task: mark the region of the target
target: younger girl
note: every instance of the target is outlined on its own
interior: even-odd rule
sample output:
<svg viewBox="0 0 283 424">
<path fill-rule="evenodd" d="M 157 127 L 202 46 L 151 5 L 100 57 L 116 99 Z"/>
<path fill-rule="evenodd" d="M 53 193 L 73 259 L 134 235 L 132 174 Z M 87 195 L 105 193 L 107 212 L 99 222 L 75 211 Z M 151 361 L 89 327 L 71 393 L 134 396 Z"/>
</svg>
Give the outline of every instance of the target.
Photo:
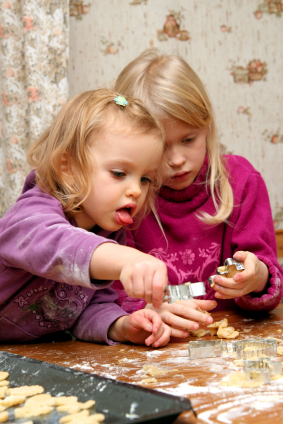
<svg viewBox="0 0 283 424">
<path fill-rule="evenodd" d="M 167 283 L 166 266 L 159 260 L 129 247 L 117 245 L 125 242 L 123 227 L 133 222 L 133 216 L 141 217 L 152 203 L 153 192 L 158 181 L 158 169 L 163 151 L 163 133 L 159 124 L 139 101 L 124 98 L 109 90 L 101 89 L 80 94 L 68 102 L 60 111 L 49 129 L 44 133 L 30 150 L 29 161 L 36 168 L 27 178 L 22 194 L 0 222 L 0 341 L 26 341 L 60 330 L 70 329 L 80 340 L 110 343 L 122 341 L 151 344 L 155 347 L 166 344 L 169 340 L 171 329 L 162 323 L 159 315 L 151 310 L 140 311 L 130 316 L 115 303 L 117 293 L 108 287 L 113 279 L 120 279 L 129 296 L 140 297 L 160 308 L 164 287 Z"/>
<path fill-rule="evenodd" d="M 169 284 L 175 285 L 187 282 L 205 281 L 208 301 L 193 301 L 162 305 L 159 312 L 164 322 L 174 327 L 173 335 L 181 337 L 188 335 L 178 329 L 196 330 L 199 326 L 195 321 L 207 323 L 207 317 L 197 309 L 212 309 L 218 303 L 216 310 L 230 309 L 236 305 L 243 309 L 269 311 L 276 307 L 282 298 L 282 269 L 277 261 L 275 238 L 268 195 L 263 179 L 246 159 L 232 155 L 223 156 L 219 153 L 212 108 L 201 80 L 186 62 L 176 55 L 163 55 L 155 49 L 149 49 L 127 65 L 117 78 L 115 90 L 141 99 L 155 117 L 159 119 L 165 131 L 165 164 L 163 170 L 163 184 L 157 196 L 157 210 L 166 239 L 153 213 L 146 217 L 139 228 L 128 235 L 128 245 L 150 254 L 164 261 L 168 270 Z M 244 262 L 245 271 L 229 279 L 219 276 L 214 278 L 215 285 L 212 290 L 208 283 L 208 277 L 215 274 L 216 269 L 229 256 Z M 127 297 L 117 281 L 115 285 L 119 293 L 119 302 L 126 311 L 133 311 L 145 306 L 145 302 Z"/>
</svg>

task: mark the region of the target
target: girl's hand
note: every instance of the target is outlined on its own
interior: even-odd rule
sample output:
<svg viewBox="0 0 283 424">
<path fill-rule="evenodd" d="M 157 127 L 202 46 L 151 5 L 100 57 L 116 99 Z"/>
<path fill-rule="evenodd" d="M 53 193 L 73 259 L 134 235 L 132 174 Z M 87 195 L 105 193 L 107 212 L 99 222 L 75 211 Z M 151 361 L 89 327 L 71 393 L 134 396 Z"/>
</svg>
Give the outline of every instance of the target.
<svg viewBox="0 0 283 424">
<path fill-rule="evenodd" d="M 125 290 L 130 297 L 144 299 L 148 303 L 152 303 L 157 310 L 161 305 L 164 294 L 164 290 L 167 285 L 168 278 L 166 265 L 158 259 L 152 256 L 136 251 L 138 254 L 132 259 L 126 262 L 123 268 L 119 278 L 124 287 Z"/>
<path fill-rule="evenodd" d="M 245 251 L 239 251 L 234 254 L 233 258 L 243 262 L 245 267 L 245 270 L 237 274 L 233 278 L 227 278 L 217 275 L 214 279 L 215 284 L 213 288 L 215 291 L 215 297 L 219 299 L 229 299 L 242 296 L 249 293 L 262 293 L 268 283 L 269 273 L 267 266 L 261 261 L 253 253 Z"/>
<path fill-rule="evenodd" d="M 168 278 L 166 265 L 160 260 L 148 254 L 143 253 L 133 248 L 110 243 L 103 243 L 94 250 L 90 263 L 90 276 L 92 279 L 105 280 L 120 280 L 123 285 L 126 292 L 130 297 L 143 298 L 148 303 L 153 303 L 155 308 L 160 308 L 164 294 L 164 290 L 167 285 Z"/>
<path fill-rule="evenodd" d="M 115 321 L 109 329 L 108 337 L 113 340 L 120 341 L 129 341 L 136 344 L 145 344 L 148 346 L 158 347 L 165 346 L 170 340 L 171 332 L 171 328 L 164 324 L 158 314 L 152 310 L 148 309 L 144 309 L 135 312 L 128 316 L 124 316 Z"/>
<path fill-rule="evenodd" d="M 172 337 L 183 338 L 188 337 L 188 331 L 196 331 L 199 327 L 199 323 L 203 323 L 207 325 L 211 324 L 213 321 L 212 317 L 204 313 L 204 310 L 210 310 L 216 307 L 217 305 L 216 301 L 212 300 L 183 300 L 171 304 L 163 303 L 160 308 L 156 310 L 162 319 L 162 321 L 172 328 Z M 146 308 L 154 309 L 152 305 L 148 304 Z"/>
</svg>

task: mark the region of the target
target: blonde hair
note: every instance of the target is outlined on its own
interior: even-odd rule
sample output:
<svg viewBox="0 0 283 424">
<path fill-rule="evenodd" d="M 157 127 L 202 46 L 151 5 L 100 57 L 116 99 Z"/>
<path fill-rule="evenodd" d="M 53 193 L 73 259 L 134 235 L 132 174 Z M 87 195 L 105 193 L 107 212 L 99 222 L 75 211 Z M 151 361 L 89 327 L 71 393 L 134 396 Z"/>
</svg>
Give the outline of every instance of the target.
<svg viewBox="0 0 283 424">
<path fill-rule="evenodd" d="M 233 209 L 233 194 L 225 166 L 225 160 L 220 153 L 216 137 L 215 121 L 211 104 L 202 82 L 186 61 L 176 55 L 164 55 L 157 49 L 148 49 L 125 67 L 117 78 L 114 86 L 115 90 L 122 92 L 126 95 L 130 95 L 140 99 L 158 119 L 175 118 L 195 128 L 208 129 L 207 144 L 207 151 L 209 163 L 206 182 L 210 187 L 212 197 L 216 210 L 216 214 L 212 216 L 204 212 L 199 212 L 199 218 L 210 224 L 218 224 L 228 219 Z"/>
<path fill-rule="evenodd" d="M 84 92 L 75 96 L 62 107 L 50 126 L 35 143 L 31 148 L 28 155 L 28 162 L 36 168 L 36 183 L 44 191 L 58 199 L 61 203 L 65 212 L 72 216 L 83 209 L 81 204 L 88 196 L 91 190 L 91 176 L 95 165 L 92 158 L 88 141 L 90 134 L 105 129 L 115 121 L 122 122 L 123 133 L 132 131 L 138 134 L 151 134 L 163 143 L 163 130 L 157 119 L 144 107 L 141 101 L 127 96 L 127 106 L 120 106 L 113 100 L 120 94 L 104 88 Z M 154 205 L 154 193 L 160 186 L 160 174 L 157 172 L 157 176 L 151 185 L 144 205 L 138 216 L 140 216 L 148 212 Z M 71 170 L 71 176 L 62 171 L 62 160 L 65 160 Z"/>
</svg>

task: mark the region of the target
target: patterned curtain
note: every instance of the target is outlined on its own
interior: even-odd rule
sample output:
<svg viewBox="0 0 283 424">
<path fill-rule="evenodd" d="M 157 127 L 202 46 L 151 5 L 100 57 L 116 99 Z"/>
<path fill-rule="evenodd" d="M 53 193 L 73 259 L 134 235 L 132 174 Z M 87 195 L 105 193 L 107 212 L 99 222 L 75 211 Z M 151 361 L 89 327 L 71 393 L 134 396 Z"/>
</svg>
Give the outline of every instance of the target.
<svg viewBox="0 0 283 424">
<path fill-rule="evenodd" d="M 28 148 L 33 141 L 44 131 L 60 108 L 66 101 L 68 96 L 68 63 L 69 15 L 69 0 L 0 0 L 0 79 L 2 98 L 0 105 L 0 218 L 15 201 L 21 192 L 26 175 L 30 170 L 26 160 Z"/>
</svg>

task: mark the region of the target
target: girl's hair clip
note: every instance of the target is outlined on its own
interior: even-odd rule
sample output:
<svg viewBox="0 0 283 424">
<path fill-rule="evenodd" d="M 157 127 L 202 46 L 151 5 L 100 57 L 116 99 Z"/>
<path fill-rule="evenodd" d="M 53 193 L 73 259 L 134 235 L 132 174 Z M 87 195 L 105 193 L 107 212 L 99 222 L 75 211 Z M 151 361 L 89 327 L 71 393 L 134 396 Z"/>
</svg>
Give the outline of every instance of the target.
<svg viewBox="0 0 283 424">
<path fill-rule="evenodd" d="M 114 99 L 116 103 L 117 104 L 122 106 L 126 106 L 128 103 L 128 102 L 125 98 L 125 97 L 119 95 L 119 96 Z"/>
</svg>

